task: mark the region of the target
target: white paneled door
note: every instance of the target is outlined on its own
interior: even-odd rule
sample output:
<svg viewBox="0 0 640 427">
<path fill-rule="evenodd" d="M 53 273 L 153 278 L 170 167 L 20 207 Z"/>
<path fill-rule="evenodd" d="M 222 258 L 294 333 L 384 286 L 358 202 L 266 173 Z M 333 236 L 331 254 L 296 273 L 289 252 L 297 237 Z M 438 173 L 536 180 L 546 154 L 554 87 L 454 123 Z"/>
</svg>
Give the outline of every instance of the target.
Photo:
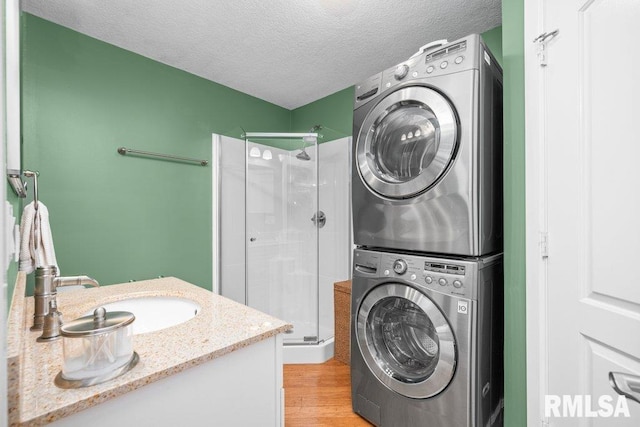
<svg viewBox="0 0 640 427">
<path fill-rule="evenodd" d="M 640 376 L 640 139 L 638 128 L 640 121 L 640 0 L 526 0 L 527 163 L 528 373 L 529 425 L 570 426 L 640 426 L 640 404 L 629 399 L 620 401 L 609 380 L 610 371 Z M 534 43 L 535 37 L 546 32 L 547 36 Z"/>
</svg>

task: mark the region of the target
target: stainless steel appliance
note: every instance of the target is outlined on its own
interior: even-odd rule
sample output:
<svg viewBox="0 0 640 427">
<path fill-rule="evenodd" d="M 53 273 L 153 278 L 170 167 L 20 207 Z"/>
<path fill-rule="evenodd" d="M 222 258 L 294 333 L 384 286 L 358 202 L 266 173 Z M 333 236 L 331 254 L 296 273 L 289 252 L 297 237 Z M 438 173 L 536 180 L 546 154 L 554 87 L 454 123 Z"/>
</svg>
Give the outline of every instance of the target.
<svg viewBox="0 0 640 427">
<path fill-rule="evenodd" d="M 354 144 L 352 184 L 354 243 L 360 246 L 468 256 L 478 256 L 502 251 L 502 70 L 479 36 L 472 35 L 457 41 L 429 47 L 401 64 L 377 74 L 356 86 L 353 135 L 356 139 Z"/>
<path fill-rule="evenodd" d="M 352 319 L 351 364 L 353 410 L 377 426 L 430 426 L 449 427 L 502 425 L 503 391 L 503 315 L 503 267 L 501 254 L 477 258 L 441 258 L 357 249 L 354 254 L 351 312 Z"/>
</svg>

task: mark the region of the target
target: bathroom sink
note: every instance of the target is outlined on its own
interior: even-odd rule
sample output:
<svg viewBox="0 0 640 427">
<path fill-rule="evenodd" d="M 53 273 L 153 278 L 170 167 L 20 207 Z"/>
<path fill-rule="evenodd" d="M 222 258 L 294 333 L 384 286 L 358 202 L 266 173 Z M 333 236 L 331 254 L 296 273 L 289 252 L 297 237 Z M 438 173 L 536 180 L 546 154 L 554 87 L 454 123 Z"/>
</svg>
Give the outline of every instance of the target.
<svg viewBox="0 0 640 427">
<path fill-rule="evenodd" d="M 135 314 L 135 320 L 132 325 L 132 332 L 134 335 L 147 333 L 156 331 L 180 324 L 189 320 L 197 315 L 201 307 L 195 302 L 191 300 L 177 297 L 154 296 L 152 297 L 136 297 L 105 304 L 101 305 L 109 312 L 114 311 L 127 311 Z"/>
</svg>

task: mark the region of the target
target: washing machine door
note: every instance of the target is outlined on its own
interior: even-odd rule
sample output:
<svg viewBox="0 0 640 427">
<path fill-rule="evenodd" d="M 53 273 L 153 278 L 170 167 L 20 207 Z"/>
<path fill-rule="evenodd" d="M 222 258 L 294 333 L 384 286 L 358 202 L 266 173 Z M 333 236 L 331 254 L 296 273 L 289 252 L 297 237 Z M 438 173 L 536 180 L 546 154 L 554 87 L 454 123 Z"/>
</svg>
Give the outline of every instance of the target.
<svg viewBox="0 0 640 427">
<path fill-rule="evenodd" d="M 410 198 L 426 191 L 438 182 L 453 161 L 458 137 L 458 125 L 453 107 L 445 97 L 433 89 L 421 86 L 412 86 L 395 91 L 381 100 L 367 115 L 357 138 L 356 153 L 357 169 L 362 180 L 369 189 L 380 195 L 394 199 Z"/>
<path fill-rule="evenodd" d="M 362 355 L 369 368 L 382 383 L 390 389 L 407 397 L 424 399 L 435 396 L 447 387 L 454 375 L 457 357 L 455 339 L 451 328 L 444 315 L 430 298 L 416 289 L 403 284 L 391 283 L 377 286 L 366 295 L 361 304 L 357 315 L 356 338 Z"/>
</svg>

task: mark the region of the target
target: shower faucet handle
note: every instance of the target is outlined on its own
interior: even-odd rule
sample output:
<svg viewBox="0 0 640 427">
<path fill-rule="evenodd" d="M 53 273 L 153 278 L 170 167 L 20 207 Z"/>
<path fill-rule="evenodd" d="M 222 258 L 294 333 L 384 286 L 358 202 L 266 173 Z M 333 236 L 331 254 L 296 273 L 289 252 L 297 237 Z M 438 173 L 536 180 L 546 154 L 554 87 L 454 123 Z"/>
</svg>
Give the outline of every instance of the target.
<svg viewBox="0 0 640 427">
<path fill-rule="evenodd" d="M 322 228 L 325 226 L 326 222 L 326 216 L 324 212 L 320 210 L 318 212 L 314 214 L 311 220 L 318 228 Z"/>
</svg>

